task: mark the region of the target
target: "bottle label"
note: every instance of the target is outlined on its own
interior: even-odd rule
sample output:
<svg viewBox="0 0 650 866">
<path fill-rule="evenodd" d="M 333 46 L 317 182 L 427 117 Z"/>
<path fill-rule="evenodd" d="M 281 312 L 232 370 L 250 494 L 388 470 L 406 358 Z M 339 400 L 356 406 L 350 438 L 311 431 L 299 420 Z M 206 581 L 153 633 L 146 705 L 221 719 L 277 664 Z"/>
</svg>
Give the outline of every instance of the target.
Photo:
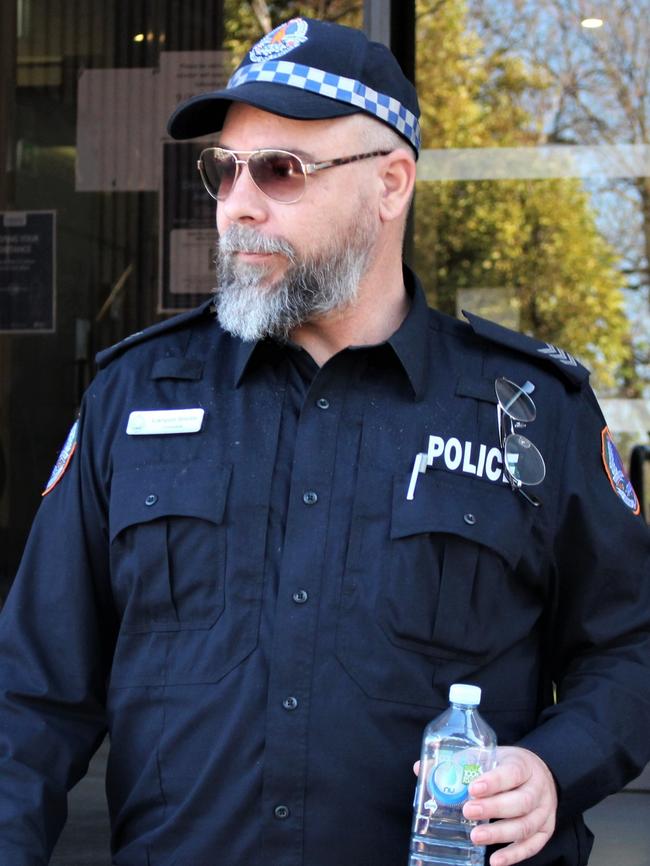
<svg viewBox="0 0 650 866">
<path fill-rule="evenodd" d="M 472 749 L 459 751 L 445 750 L 440 751 L 436 763 L 431 768 L 426 781 L 427 789 L 431 799 L 424 803 L 425 808 L 435 810 L 436 805 L 445 806 L 452 806 L 462 804 L 468 797 L 468 785 L 482 774 L 481 765 L 477 759 L 476 751 Z"/>
</svg>

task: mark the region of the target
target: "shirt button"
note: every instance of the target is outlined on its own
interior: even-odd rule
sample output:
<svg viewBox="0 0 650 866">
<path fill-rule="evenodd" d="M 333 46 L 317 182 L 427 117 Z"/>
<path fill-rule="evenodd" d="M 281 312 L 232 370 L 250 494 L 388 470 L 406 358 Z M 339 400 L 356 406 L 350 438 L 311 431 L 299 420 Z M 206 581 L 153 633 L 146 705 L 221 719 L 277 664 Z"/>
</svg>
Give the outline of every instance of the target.
<svg viewBox="0 0 650 866">
<path fill-rule="evenodd" d="M 298 700 L 293 696 L 289 696 L 283 700 L 282 705 L 286 710 L 291 711 L 297 709 L 298 705 Z"/>
<path fill-rule="evenodd" d="M 303 502 L 308 505 L 313 505 L 318 501 L 318 497 L 316 492 L 312 491 L 306 491 L 303 495 Z"/>
<path fill-rule="evenodd" d="M 295 591 L 292 596 L 292 600 L 297 604 L 302 604 L 306 603 L 309 597 L 307 591 L 303 590 Z"/>
<path fill-rule="evenodd" d="M 466 513 L 463 518 L 465 523 L 471 526 L 475 525 L 476 523 L 476 518 L 474 514 L 470 513 Z"/>
<path fill-rule="evenodd" d="M 155 494 L 149 494 L 146 498 L 144 502 L 145 506 L 152 506 L 157 503 L 159 497 Z"/>
<path fill-rule="evenodd" d="M 325 398 L 319 398 L 316 403 L 317 407 L 323 410 L 324 410 L 328 409 L 330 405 L 329 401 Z"/>
<path fill-rule="evenodd" d="M 289 808 L 285 805 L 277 805 L 274 810 L 274 816 L 278 819 L 283 820 L 289 817 L 290 813 Z"/>
</svg>

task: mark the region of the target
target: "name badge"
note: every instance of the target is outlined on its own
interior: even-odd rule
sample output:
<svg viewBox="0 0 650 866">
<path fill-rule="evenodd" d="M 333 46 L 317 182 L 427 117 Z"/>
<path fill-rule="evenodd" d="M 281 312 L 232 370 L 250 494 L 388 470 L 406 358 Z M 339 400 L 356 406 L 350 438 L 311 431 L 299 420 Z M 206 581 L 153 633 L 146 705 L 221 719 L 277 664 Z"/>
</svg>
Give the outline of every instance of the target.
<svg viewBox="0 0 650 866">
<path fill-rule="evenodd" d="M 126 432 L 129 435 L 166 435 L 197 432 L 201 429 L 205 412 L 203 408 L 135 411 L 130 413 Z"/>
</svg>

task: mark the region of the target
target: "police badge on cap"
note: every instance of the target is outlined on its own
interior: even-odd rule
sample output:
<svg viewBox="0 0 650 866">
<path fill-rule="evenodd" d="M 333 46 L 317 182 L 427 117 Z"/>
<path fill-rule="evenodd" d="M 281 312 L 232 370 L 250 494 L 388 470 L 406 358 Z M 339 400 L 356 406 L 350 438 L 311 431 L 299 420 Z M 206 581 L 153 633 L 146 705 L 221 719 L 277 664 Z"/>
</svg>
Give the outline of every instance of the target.
<svg viewBox="0 0 650 866">
<path fill-rule="evenodd" d="M 259 62 L 275 59 L 285 55 L 303 43 L 307 41 L 308 22 L 304 19 L 296 18 L 277 27 L 258 42 L 251 50 L 249 55 L 252 62 Z"/>
</svg>

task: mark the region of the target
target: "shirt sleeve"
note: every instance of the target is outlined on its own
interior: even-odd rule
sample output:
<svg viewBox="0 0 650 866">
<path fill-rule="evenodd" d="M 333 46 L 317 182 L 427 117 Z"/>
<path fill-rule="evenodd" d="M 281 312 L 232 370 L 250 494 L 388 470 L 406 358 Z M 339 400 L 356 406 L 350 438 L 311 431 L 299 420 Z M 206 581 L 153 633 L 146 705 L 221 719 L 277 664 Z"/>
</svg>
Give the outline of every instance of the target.
<svg viewBox="0 0 650 866">
<path fill-rule="evenodd" d="M 41 866 L 47 862 L 67 816 L 67 791 L 85 774 L 90 758 L 105 735 L 105 691 L 114 640 L 114 618 L 109 590 L 106 505 L 102 481 L 90 458 L 94 444 L 88 428 L 87 405 L 81 412 L 78 442 L 58 483 L 44 496 L 29 537 L 21 565 L 0 617 L 0 861 L 15 866 Z"/>
<path fill-rule="evenodd" d="M 580 407 L 567 444 L 563 468 L 558 480 L 559 500 L 555 533 L 552 600 L 553 614 L 548 623 L 547 651 L 557 702 L 542 713 L 539 725 L 519 743 L 537 753 L 552 770 L 559 788 L 559 818 L 584 811 L 637 776 L 650 758 L 650 534 L 643 517 L 636 514 L 623 478 L 618 493 L 603 448 L 606 423 L 589 388 L 579 397 Z"/>
</svg>

